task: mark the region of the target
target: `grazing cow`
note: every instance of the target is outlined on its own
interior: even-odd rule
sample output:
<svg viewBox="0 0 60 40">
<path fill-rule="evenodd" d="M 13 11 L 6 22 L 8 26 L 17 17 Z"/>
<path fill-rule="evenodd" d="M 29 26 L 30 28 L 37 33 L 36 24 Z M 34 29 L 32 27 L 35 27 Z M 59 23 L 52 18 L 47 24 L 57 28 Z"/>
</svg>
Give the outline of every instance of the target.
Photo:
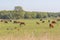
<svg viewBox="0 0 60 40">
<path fill-rule="evenodd" d="M 18 21 L 14 21 L 14 23 L 19 23 L 21 25 L 25 25 L 25 23 L 23 22 Z"/>
<path fill-rule="evenodd" d="M 42 21 L 43 24 L 45 21 Z"/>
<path fill-rule="evenodd" d="M 12 20 L 9 21 L 12 22 Z"/>
<path fill-rule="evenodd" d="M 36 24 L 41 24 L 38 22 L 36 22 Z"/>
<path fill-rule="evenodd" d="M 25 23 L 24 22 L 20 22 L 20 25 L 25 25 Z"/>
<path fill-rule="evenodd" d="M 21 23 L 18 21 L 14 21 L 14 23 Z"/>
<path fill-rule="evenodd" d="M 0 21 L 3 22 L 3 20 Z"/>
<path fill-rule="evenodd" d="M 57 19 L 57 21 L 60 21 L 60 19 Z"/>
<path fill-rule="evenodd" d="M 47 21 L 50 22 L 50 20 Z"/>
<path fill-rule="evenodd" d="M 54 25 L 53 24 L 49 24 L 50 29 L 51 28 L 54 28 Z"/>
<path fill-rule="evenodd" d="M 50 22 L 54 24 L 57 22 L 55 21 Z"/>
<path fill-rule="evenodd" d="M 42 19 L 39 20 L 42 21 Z"/>
<path fill-rule="evenodd" d="M 17 21 L 14 21 L 14 23 L 17 23 Z"/>
<path fill-rule="evenodd" d="M 9 23 L 6 21 L 4 21 L 4 23 Z"/>
</svg>

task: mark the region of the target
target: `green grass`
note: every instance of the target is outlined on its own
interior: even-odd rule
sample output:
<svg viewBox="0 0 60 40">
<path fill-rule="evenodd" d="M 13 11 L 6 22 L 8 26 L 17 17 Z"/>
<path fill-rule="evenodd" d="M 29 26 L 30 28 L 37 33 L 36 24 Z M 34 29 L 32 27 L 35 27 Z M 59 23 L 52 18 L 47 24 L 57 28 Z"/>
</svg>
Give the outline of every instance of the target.
<svg viewBox="0 0 60 40">
<path fill-rule="evenodd" d="M 13 35 L 11 34 L 16 35 L 21 35 L 30 34 L 34 34 L 36 36 L 46 33 L 51 33 L 49 34 L 58 35 L 56 34 L 60 35 L 60 22 L 58 22 L 56 23 L 54 28 L 50 29 L 49 26 L 48 20 L 45 20 L 45 23 L 43 23 L 38 19 L 21 19 L 17 21 L 22 21 L 26 23 L 25 27 L 24 25 L 20 26 L 19 24 L 15 24 L 12 22 L 7 23 L 1 22 L 0 23 L 0 35 L 9 35 L 9 34 Z M 39 25 L 35 23 L 37 22 L 41 23 Z M 7 30 L 7 28 L 13 29 L 11 30 Z M 17 29 L 14 29 L 14 27 L 17 27 Z M 19 30 L 20 31 L 17 30 L 18 28 Z"/>
</svg>

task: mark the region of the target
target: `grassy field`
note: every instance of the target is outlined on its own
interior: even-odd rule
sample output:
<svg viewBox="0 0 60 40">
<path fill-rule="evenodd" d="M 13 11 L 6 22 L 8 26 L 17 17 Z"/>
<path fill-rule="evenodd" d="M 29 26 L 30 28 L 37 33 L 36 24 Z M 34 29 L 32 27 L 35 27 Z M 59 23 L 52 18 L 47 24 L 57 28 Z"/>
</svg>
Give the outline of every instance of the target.
<svg viewBox="0 0 60 40">
<path fill-rule="evenodd" d="M 54 37 L 54 40 L 58 40 L 56 39 L 55 38 L 60 36 L 60 22 L 57 22 L 54 26 L 54 28 L 49 28 L 49 24 L 48 19 L 43 20 L 45 21 L 45 23 L 41 23 L 43 22 L 38 19 L 21 19 L 19 20 L 16 21 L 20 21 L 25 22 L 26 25 L 19 26 L 21 25 L 17 24 L 16 24 L 12 22 L 7 23 L 1 22 L 0 23 L 0 36 L 5 36 L 5 37 L 9 35 L 12 35 L 18 37 L 16 36 L 24 37 L 24 36 L 28 37 L 29 34 L 30 37 L 35 36 L 33 37 L 37 37 L 39 38 L 37 40 L 40 40 L 39 37 L 43 37 L 42 36 L 46 35 L 47 36 L 48 34 L 49 38 L 51 38 L 53 35 Z M 39 22 L 41 24 L 36 24 L 36 22 Z M 17 29 L 14 28 L 17 27 Z M 45 37 L 41 38 L 43 39 Z M 8 27 L 8 31 L 7 29 Z M 35 40 L 37 39 L 33 39 Z M 51 18 L 51 20 L 52 20 L 52 19 Z M 19 30 L 18 31 L 18 29 L 19 29 Z M 26 40 L 27 40 L 27 39 L 26 38 Z M 32 39 L 31 38 L 31 40 L 32 40 Z M 50 40 L 51 40 L 51 39 L 50 39 Z M 53 39 L 52 39 L 52 40 L 53 40 Z"/>
</svg>

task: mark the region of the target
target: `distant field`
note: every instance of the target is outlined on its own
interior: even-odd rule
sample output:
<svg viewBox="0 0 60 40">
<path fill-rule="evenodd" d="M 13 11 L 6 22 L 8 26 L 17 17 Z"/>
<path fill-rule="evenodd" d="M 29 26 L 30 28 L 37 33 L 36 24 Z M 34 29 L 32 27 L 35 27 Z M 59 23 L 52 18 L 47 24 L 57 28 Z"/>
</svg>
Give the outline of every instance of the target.
<svg viewBox="0 0 60 40">
<path fill-rule="evenodd" d="M 19 20 L 16 21 L 20 21 L 25 22 L 26 25 L 21 25 L 20 27 L 20 24 L 18 24 L 11 22 L 8 23 L 0 22 L 0 36 L 5 36 L 9 35 L 20 36 L 20 37 L 30 35 L 30 36 L 34 35 L 34 37 L 40 37 L 46 35 L 44 34 L 48 34 L 50 38 L 51 34 L 53 36 L 60 36 L 60 22 L 58 22 L 53 26 L 55 27 L 51 29 L 50 30 L 49 25 L 48 19 L 43 20 L 45 21 L 45 23 L 41 23 L 43 22 L 38 19 L 21 19 Z M 39 22 L 41 24 L 36 24 L 36 22 Z M 17 29 L 13 29 L 16 27 L 17 27 Z M 6 29 L 9 28 L 8 30 Z M 51 19 L 50 18 L 50 20 L 51 20 Z M 19 29 L 19 30 L 18 31 L 18 29 Z"/>
</svg>

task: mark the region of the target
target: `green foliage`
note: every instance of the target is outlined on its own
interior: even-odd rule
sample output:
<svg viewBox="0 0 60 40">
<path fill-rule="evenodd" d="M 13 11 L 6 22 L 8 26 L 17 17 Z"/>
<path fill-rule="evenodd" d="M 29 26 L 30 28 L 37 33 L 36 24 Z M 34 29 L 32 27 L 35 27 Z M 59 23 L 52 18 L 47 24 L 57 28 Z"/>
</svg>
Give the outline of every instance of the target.
<svg viewBox="0 0 60 40">
<path fill-rule="evenodd" d="M 23 11 L 22 7 L 20 6 L 15 6 L 15 9 L 13 10 L 18 11 Z"/>
<path fill-rule="evenodd" d="M 20 6 L 16 6 L 14 10 L 6 10 L 0 11 L 0 19 L 35 19 L 40 18 L 38 19 L 43 18 L 55 18 L 60 17 L 60 12 L 55 13 L 53 12 L 32 12 L 24 11 L 22 7 Z"/>
</svg>

